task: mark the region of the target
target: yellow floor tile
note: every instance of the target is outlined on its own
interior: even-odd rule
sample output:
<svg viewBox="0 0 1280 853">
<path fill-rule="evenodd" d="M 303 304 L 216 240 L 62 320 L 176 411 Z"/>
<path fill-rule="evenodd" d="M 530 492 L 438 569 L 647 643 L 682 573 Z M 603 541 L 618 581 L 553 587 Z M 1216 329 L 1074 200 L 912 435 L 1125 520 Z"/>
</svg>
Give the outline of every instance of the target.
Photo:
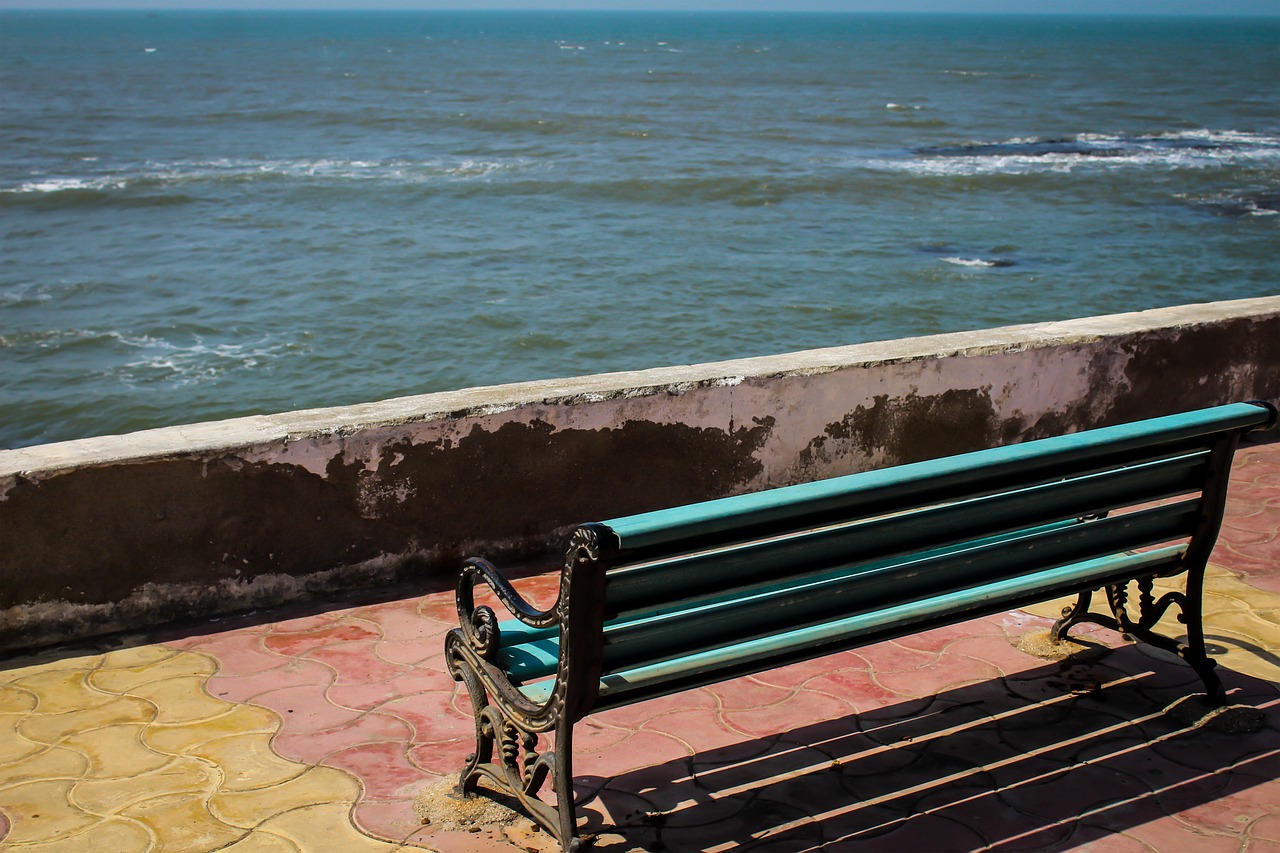
<svg viewBox="0 0 1280 853">
<path fill-rule="evenodd" d="M 298 776 L 306 770 L 307 766 L 280 757 L 271 751 L 269 738 L 260 733 L 250 733 L 217 740 L 195 747 L 189 751 L 190 755 L 203 758 L 223 769 L 224 778 L 220 788 L 225 791 L 240 791 L 278 785 Z"/>
<path fill-rule="evenodd" d="M 159 709 L 153 721 L 165 725 L 196 721 L 219 716 L 227 712 L 229 702 L 209 696 L 203 689 L 207 681 L 207 675 L 193 675 L 172 678 L 140 685 L 130 689 L 129 694 L 152 702 Z"/>
<path fill-rule="evenodd" d="M 35 709 L 38 701 L 36 695 L 29 690 L 15 685 L 0 683 L 0 713 L 7 714 L 20 714 L 29 712 Z"/>
<path fill-rule="evenodd" d="M 86 668 L 62 669 L 48 671 L 26 669 L 0 673 L 0 680 L 31 692 L 38 700 L 35 710 L 43 714 L 57 714 L 82 711 L 112 702 L 118 697 L 91 688 L 85 681 L 92 669 Z"/>
<path fill-rule="evenodd" d="M 240 841 L 222 849 L 219 853 L 312 853 L 300 849 L 297 845 L 277 835 L 260 831 L 254 831 Z"/>
<path fill-rule="evenodd" d="M 192 654 L 179 649 L 157 644 L 141 645 L 106 652 L 97 657 L 100 668 L 127 668 L 151 665 L 171 659 L 184 660 L 184 666 L 212 664 L 211 660 L 205 656 Z"/>
<path fill-rule="evenodd" d="M 194 655 L 184 655 L 175 651 L 170 655 L 152 660 L 146 660 L 130 665 L 123 663 L 130 658 L 120 656 L 119 652 L 113 653 L 118 664 L 110 665 L 104 661 L 103 666 L 88 675 L 89 685 L 101 691 L 116 693 L 134 692 L 136 687 L 177 677 L 201 676 L 206 679 L 216 671 L 216 664 L 210 658 Z"/>
<path fill-rule="evenodd" d="M 0 766 L 0 789 L 24 782 L 39 780 L 66 779 L 75 780 L 84 776 L 90 769 L 90 761 L 85 754 L 73 748 L 60 746 L 46 747 L 41 746 L 41 751 L 22 760 Z M 17 735 L 7 735 L 9 740 L 20 741 L 21 737 Z"/>
<path fill-rule="evenodd" d="M 23 783 L 0 790 L 0 807 L 13 822 L 5 842 L 10 845 L 57 840 L 86 830 L 100 822 L 98 818 L 73 807 L 67 797 L 74 784 L 73 780 L 52 780 L 46 779 Z"/>
<path fill-rule="evenodd" d="M 1206 635 L 1206 643 L 1214 647 L 1213 658 L 1218 661 L 1221 667 L 1275 683 L 1280 684 L 1280 645 L 1260 646 L 1256 637 L 1250 635 L 1237 633 L 1225 628 L 1216 628 Z M 1217 649 L 1226 650 L 1219 653 Z"/>
<path fill-rule="evenodd" d="M 35 713 L 28 715 L 18 723 L 18 732 L 32 741 L 53 744 L 72 733 L 101 728 L 105 726 L 148 722 L 156 717 L 156 709 L 154 705 L 140 698 L 129 696 L 108 696 L 108 703 L 77 710 L 69 710 L 59 713 Z"/>
<path fill-rule="evenodd" d="M 1270 619 L 1268 614 L 1280 612 L 1280 594 L 1252 587 L 1228 571 L 1211 564 L 1206 573 L 1204 604 L 1204 626 L 1207 643 L 1226 649 L 1211 656 L 1224 668 L 1272 681 L 1280 681 L 1280 625 Z M 1158 632 L 1179 639 L 1185 639 L 1185 626 L 1178 621 L 1179 609 L 1175 606 L 1169 608 L 1156 627 Z M 1023 608 L 1029 612 L 1056 619 L 1062 608 L 1075 600 L 1074 596 Z M 1183 589 L 1182 576 L 1157 580 L 1154 594 L 1157 599 L 1166 591 Z M 1093 610 L 1108 613 L 1104 594 L 1098 593 L 1093 598 Z M 1131 612 L 1137 612 L 1133 603 L 1136 588 L 1131 586 Z"/>
<path fill-rule="evenodd" d="M 360 786 L 357 780 L 349 774 L 328 767 L 316 767 L 287 782 L 264 789 L 236 792 L 220 791 L 210 798 L 209 808 L 220 819 L 230 824 L 247 828 L 256 828 L 272 818 L 298 808 L 324 803 L 340 804 L 344 822 L 348 812 L 360 794 Z"/>
<path fill-rule="evenodd" d="M 25 666 L 9 669 L 0 674 L 0 680 L 7 681 L 33 673 L 49 673 L 66 670 L 91 670 L 100 663 L 102 656 L 98 654 L 64 656 L 56 650 L 38 652 L 25 658 L 28 662 Z"/>
<path fill-rule="evenodd" d="M 206 797 L 217 790 L 221 774 L 218 767 L 193 758 L 177 757 L 158 769 L 140 775 L 94 779 L 84 779 L 76 783 L 70 791 L 71 802 L 84 811 L 106 817 L 145 800 L 153 798 L 158 792 L 192 794 Z"/>
<path fill-rule="evenodd" d="M 197 851 L 214 850 L 241 839 L 245 834 L 244 830 L 224 823 L 211 815 L 203 795 L 183 793 L 170 793 L 134 804 L 121 810 L 120 814 L 138 821 L 154 833 L 164 850 L 184 850 Z"/>
<path fill-rule="evenodd" d="M 397 849 L 398 845 L 370 838 L 357 831 L 350 821 L 350 805 L 337 803 L 330 803 L 296 809 L 270 819 L 258 828 L 288 839 L 304 851 L 341 851 L 345 853 L 389 853 Z"/>
<path fill-rule="evenodd" d="M 98 822 L 82 832 L 55 840 L 27 844 L 15 849 L 13 853 L 148 853 L 156 848 L 154 838 L 146 827 L 134 821 L 123 818 L 114 818 Z"/>
<path fill-rule="evenodd" d="M 143 743 L 160 752 L 171 754 L 183 754 L 196 747 L 234 734 L 256 733 L 273 734 L 279 730 L 280 722 L 275 713 L 259 706 L 249 705 L 228 705 L 228 710 L 217 716 L 196 721 L 165 725 L 152 722 L 142 733 Z"/>
<path fill-rule="evenodd" d="M 359 780 L 344 771 L 290 762 L 271 751 L 270 742 L 282 724 L 275 713 L 264 708 L 227 702 L 208 695 L 206 685 L 217 664 L 203 654 L 149 646 L 0 672 L 0 807 L 13 823 L 5 844 L 21 850 L 58 850 L 67 853 L 227 850 L 284 853 L 385 851 L 397 847 L 364 837 L 350 822 L 350 812 L 361 791 Z M 278 820 L 277 829 L 260 825 Z"/>
<path fill-rule="evenodd" d="M 24 714 L 0 714 L 0 768 L 15 762 L 25 760 L 48 748 L 46 744 L 33 742 L 18 733 L 17 727 Z"/>
<path fill-rule="evenodd" d="M 71 734 L 62 740 L 59 745 L 78 750 L 88 757 L 91 767 L 87 775 L 92 778 L 116 778 L 141 775 L 163 767 L 171 761 L 172 757 L 154 751 L 143 745 L 140 738 L 145 723 L 123 723 Z"/>
</svg>

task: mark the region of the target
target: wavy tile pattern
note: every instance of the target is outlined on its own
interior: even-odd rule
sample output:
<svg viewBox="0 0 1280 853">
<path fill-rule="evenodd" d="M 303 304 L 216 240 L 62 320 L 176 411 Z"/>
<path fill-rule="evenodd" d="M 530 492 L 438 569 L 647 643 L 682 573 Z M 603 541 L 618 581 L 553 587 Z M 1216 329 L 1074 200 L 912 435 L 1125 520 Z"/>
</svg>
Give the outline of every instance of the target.
<svg viewBox="0 0 1280 853">
<path fill-rule="evenodd" d="M 0 828 L 4 845 L 16 850 L 115 851 L 188 850 L 349 851 L 375 853 L 399 847 L 355 832 L 348 817 L 362 790 L 359 781 L 348 772 L 286 760 L 271 750 L 270 741 L 280 730 L 280 717 L 265 708 L 213 698 L 203 688 L 218 665 L 209 656 L 158 645 L 146 645 L 99 654 L 76 656 L 0 671 Z"/>
</svg>

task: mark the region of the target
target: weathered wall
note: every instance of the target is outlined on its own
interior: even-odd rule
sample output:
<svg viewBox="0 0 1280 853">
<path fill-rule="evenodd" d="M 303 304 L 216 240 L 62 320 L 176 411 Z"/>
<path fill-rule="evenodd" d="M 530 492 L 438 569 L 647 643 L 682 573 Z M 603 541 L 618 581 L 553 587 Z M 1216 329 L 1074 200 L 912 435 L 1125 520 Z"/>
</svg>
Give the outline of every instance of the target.
<svg viewBox="0 0 1280 853">
<path fill-rule="evenodd" d="M 238 419 L 0 452 L 0 650 L 171 620 L 266 605 L 337 589 L 454 571 L 463 551 L 513 557 L 545 553 L 569 524 L 1243 399 L 1280 397 L 1280 296 L 803 352 L 755 359 L 433 394 L 353 407 Z"/>
</svg>

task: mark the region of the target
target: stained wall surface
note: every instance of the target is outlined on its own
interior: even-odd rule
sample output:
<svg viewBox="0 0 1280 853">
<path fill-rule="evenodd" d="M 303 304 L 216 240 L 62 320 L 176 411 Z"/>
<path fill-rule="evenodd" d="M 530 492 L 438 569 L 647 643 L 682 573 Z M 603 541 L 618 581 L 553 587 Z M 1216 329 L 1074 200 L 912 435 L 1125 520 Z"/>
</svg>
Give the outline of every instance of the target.
<svg viewBox="0 0 1280 853">
<path fill-rule="evenodd" d="M 450 576 L 466 553 L 521 560 L 546 555 L 575 523 L 1236 401 L 1280 398 L 1280 296 L 807 351 L 735 361 L 462 390 L 348 407 L 244 418 L 0 452 L 0 649 L 22 648 L 115 630 L 296 600 L 338 589 Z"/>
</svg>

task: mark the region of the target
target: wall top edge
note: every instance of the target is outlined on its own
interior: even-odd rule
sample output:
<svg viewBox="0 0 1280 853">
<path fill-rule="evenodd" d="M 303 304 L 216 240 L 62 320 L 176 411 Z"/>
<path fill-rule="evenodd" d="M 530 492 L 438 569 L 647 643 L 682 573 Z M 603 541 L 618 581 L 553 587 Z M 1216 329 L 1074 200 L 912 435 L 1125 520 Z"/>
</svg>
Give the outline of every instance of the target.
<svg viewBox="0 0 1280 853">
<path fill-rule="evenodd" d="M 353 434 L 362 430 L 495 413 L 531 404 L 558 405 L 661 393 L 679 393 L 696 388 L 737 384 L 745 380 L 820 374 L 846 369 L 945 357 L 972 357 L 1012 350 L 1025 350 L 1095 341 L 1101 338 L 1239 319 L 1264 320 L 1280 316 L 1280 295 L 1170 307 L 1076 319 L 1026 324 L 865 343 L 714 362 L 523 382 L 417 395 L 348 406 L 304 410 L 158 428 L 121 435 L 111 435 L 0 451 L 0 478 L 39 473 L 50 474 L 63 469 L 141 460 L 198 456 L 270 443 Z"/>
</svg>

